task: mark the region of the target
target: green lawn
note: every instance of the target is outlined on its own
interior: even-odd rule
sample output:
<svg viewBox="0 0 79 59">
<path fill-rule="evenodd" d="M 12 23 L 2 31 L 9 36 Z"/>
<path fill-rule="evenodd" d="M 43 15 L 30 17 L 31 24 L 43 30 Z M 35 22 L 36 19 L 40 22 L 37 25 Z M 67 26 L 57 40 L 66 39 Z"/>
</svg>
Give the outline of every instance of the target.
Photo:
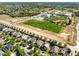
<svg viewBox="0 0 79 59">
<path fill-rule="evenodd" d="M 58 33 L 64 28 L 62 26 L 56 25 L 49 22 L 44 21 L 43 23 L 43 21 L 33 20 L 34 19 L 26 21 L 23 23 L 29 25 L 36 27 L 38 27 L 38 28 L 50 31 L 57 33 Z"/>
<path fill-rule="evenodd" d="M 65 18 L 63 17 L 52 17 L 47 19 L 50 21 L 54 21 L 59 20 L 65 20 Z"/>
</svg>

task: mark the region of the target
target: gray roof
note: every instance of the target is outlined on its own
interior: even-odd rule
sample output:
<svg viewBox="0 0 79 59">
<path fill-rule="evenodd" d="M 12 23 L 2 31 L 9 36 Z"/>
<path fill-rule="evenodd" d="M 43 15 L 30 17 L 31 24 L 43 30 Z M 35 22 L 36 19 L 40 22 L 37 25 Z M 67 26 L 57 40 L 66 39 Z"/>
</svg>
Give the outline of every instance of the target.
<svg viewBox="0 0 79 59">
<path fill-rule="evenodd" d="M 11 33 L 13 34 L 12 35 L 18 36 L 18 37 L 22 35 L 20 32 L 15 31 Z"/>
<path fill-rule="evenodd" d="M 46 48 L 50 48 L 50 44 L 47 42 L 46 41 L 44 45 Z"/>
<path fill-rule="evenodd" d="M 0 52 L 0 56 L 3 56 L 4 53 L 1 49 Z"/>
<path fill-rule="evenodd" d="M 59 47 L 55 46 L 53 46 L 51 50 L 52 53 L 58 53 L 59 51 Z"/>
<path fill-rule="evenodd" d="M 6 26 L 0 25 L 0 30 L 4 30 L 2 29 L 6 28 Z"/>
<path fill-rule="evenodd" d="M 41 40 L 37 40 L 37 42 L 36 42 L 39 47 L 40 47 L 45 43 Z"/>
<path fill-rule="evenodd" d="M 61 51 L 61 52 L 65 57 L 67 54 L 68 48 L 62 48 Z"/>
<path fill-rule="evenodd" d="M 2 49 L 3 51 L 10 50 L 11 50 L 15 47 L 12 46 L 14 45 L 8 44 L 3 48 Z"/>
<path fill-rule="evenodd" d="M 34 37 L 33 36 L 31 40 L 29 40 L 33 43 L 36 43 L 36 38 Z"/>
<path fill-rule="evenodd" d="M 10 28 L 4 28 L 3 31 L 10 32 L 14 32 L 14 30 Z"/>
<path fill-rule="evenodd" d="M 25 34 L 22 34 L 21 38 L 22 36 L 22 39 L 28 40 L 28 42 L 31 38 L 31 37 Z"/>
</svg>

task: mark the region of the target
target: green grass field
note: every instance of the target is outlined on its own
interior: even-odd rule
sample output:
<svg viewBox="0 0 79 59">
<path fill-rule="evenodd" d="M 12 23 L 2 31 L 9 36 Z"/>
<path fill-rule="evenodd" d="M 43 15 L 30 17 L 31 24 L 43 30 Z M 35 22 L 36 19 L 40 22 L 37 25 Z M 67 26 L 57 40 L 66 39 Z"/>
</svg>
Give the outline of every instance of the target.
<svg viewBox="0 0 79 59">
<path fill-rule="evenodd" d="M 54 21 L 61 20 L 65 20 L 65 18 L 63 17 L 52 17 L 47 19 L 50 21 Z"/>
<path fill-rule="evenodd" d="M 59 32 L 64 28 L 62 26 L 56 25 L 49 22 L 44 21 L 43 23 L 43 21 L 33 20 L 27 20 L 29 21 L 25 21 L 24 24 L 30 25 L 35 27 L 39 27 L 38 28 L 50 31 L 57 33 L 61 33 Z"/>
</svg>

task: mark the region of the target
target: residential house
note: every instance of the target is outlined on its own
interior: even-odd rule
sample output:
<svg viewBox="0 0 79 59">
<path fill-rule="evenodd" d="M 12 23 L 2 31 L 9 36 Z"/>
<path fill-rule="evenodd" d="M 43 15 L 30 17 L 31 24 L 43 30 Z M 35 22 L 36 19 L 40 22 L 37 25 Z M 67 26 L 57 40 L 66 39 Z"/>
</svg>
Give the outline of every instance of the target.
<svg viewBox="0 0 79 59">
<path fill-rule="evenodd" d="M 13 50 L 14 46 L 10 44 L 8 44 L 3 48 L 1 49 L 4 51 L 9 50 Z"/>
<path fill-rule="evenodd" d="M 19 37 L 22 35 L 20 32 L 15 31 L 11 33 L 13 34 L 12 35 Z"/>
<path fill-rule="evenodd" d="M 45 12 L 43 13 L 42 13 L 36 16 L 31 17 L 38 20 L 43 20 L 51 17 L 52 15 L 52 14 Z"/>
<path fill-rule="evenodd" d="M 36 43 L 36 39 L 37 40 L 35 37 L 31 37 L 33 38 L 29 41 L 32 43 Z"/>
<path fill-rule="evenodd" d="M 61 52 L 64 56 L 68 56 L 67 55 L 68 48 L 63 48 L 62 47 Z"/>
<path fill-rule="evenodd" d="M 0 30 L 2 31 L 5 27 L 6 29 L 6 26 L 0 25 Z"/>
<path fill-rule="evenodd" d="M 22 33 L 22 37 L 21 35 L 22 39 L 24 39 L 28 41 L 32 40 L 31 39 L 31 37 L 27 35 L 23 34 Z"/>
<path fill-rule="evenodd" d="M 34 50 L 34 47 L 33 49 L 31 45 L 27 45 L 26 47 L 26 51 L 29 52 L 33 50 Z"/>
<path fill-rule="evenodd" d="M 51 52 L 54 53 L 58 53 L 59 51 L 59 47 L 55 46 L 54 45 L 51 49 Z"/>
<path fill-rule="evenodd" d="M 53 10 L 53 13 L 56 14 L 61 14 L 62 11 L 58 10 Z"/>
<path fill-rule="evenodd" d="M 40 15 L 40 16 L 46 18 L 50 18 L 52 15 L 53 14 L 43 13 L 41 14 Z"/>
<path fill-rule="evenodd" d="M 40 49 L 43 51 L 46 51 L 47 49 L 46 45 L 45 47 L 44 45 L 44 43 L 41 47 L 40 45 Z"/>
<path fill-rule="evenodd" d="M 44 45 L 46 48 L 50 48 L 50 44 L 47 42 L 45 42 Z"/>
<path fill-rule="evenodd" d="M 13 31 L 14 33 L 14 30 L 9 28 L 4 28 L 3 31 L 12 33 Z"/>
<path fill-rule="evenodd" d="M 36 42 L 39 47 L 40 47 L 45 43 L 41 40 L 37 40 Z"/>
</svg>

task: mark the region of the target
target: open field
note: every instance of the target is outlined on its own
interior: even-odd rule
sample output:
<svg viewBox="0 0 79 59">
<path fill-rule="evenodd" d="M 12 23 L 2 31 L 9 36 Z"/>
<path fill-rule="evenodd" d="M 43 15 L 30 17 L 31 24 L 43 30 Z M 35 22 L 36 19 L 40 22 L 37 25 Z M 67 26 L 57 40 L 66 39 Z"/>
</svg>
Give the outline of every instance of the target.
<svg viewBox="0 0 79 59">
<path fill-rule="evenodd" d="M 27 20 L 29 21 L 25 21 L 24 24 L 30 25 L 36 27 L 41 28 L 39 29 L 47 30 L 53 32 L 58 33 L 64 28 L 61 26 L 57 25 L 44 21 L 45 22 L 41 21 L 33 20 Z"/>
<path fill-rule="evenodd" d="M 12 22 L 17 21 L 25 20 L 26 18 L 30 18 L 28 17 L 17 17 L 13 18 L 8 15 L 0 15 L 0 19 L 7 21 L 14 21 Z"/>
<path fill-rule="evenodd" d="M 57 34 L 53 32 L 45 30 L 35 27 L 28 25 L 22 23 L 25 21 L 29 21 L 27 20 L 31 18 L 29 17 L 22 17 L 24 18 L 18 17 L 14 18 L 7 16 L 6 18 L 4 15 L 0 15 L 1 16 L 0 19 L 0 23 L 7 24 L 5 25 L 13 26 L 20 29 L 24 30 L 26 33 L 28 31 L 32 33 L 32 34 L 35 33 L 37 35 L 45 37 L 48 39 L 56 40 L 60 42 L 67 43 L 71 43 L 69 44 L 74 45 L 74 43 L 66 41 L 66 40 L 58 35 L 61 35 L 57 33 Z M 62 29 L 60 28 L 59 26 L 60 30 Z M 46 25 L 45 24 L 45 26 L 46 26 Z M 58 30 L 58 29 L 57 28 L 57 30 Z"/>
<path fill-rule="evenodd" d="M 41 29 L 27 25 L 21 23 L 22 21 L 20 21 L 18 20 L 19 22 L 15 21 L 15 23 L 13 21 L 10 21 L 6 19 L 4 20 L 4 19 L 0 19 L 0 23 L 2 23 L 10 26 L 14 26 L 15 27 L 23 30 L 31 32 L 31 33 L 35 33 L 36 35 L 43 36 L 43 37 L 46 37 L 47 39 L 53 39 L 53 40 L 56 40 L 60 42 L 66 43 L 63 38 L 60 38 L 61 37 L 55 36 L 55 33 L 50 33 L 50 32 L 47 32 Z M 12 18 L 10 18 L 11 20 Z M 16 23 L 16 24 L 15 24 Z"/>
<path fill-rule="evenodd" d="M 57 3 L 53 2 L 49 3 L 50 2 L 43 2 L 45 3 L 41 2 L 37 3 L 38 2 L 33 3 L 21 2 L 23 3 L 17 2 L 15 2 L 11 3 L 13 2 L 7 3 L 9 2 L 5 3 L 7 2 L 3 3 L 0 3 L 0 55 L 4 56 L 8 56 L 9 55 L 13 56 L 17 55 L 18 51 L 21 55 L 25 56 L 25 52 L 27 56 L 35 56 L 39 55 L 40 56 L 41 54 L 41 57 L 43 52 L 43 55 L 49 55 L 53 56 L 50 54 L 55 54 L 55 56 L 61 55 L 63 56 L 79 56 L 79 27 L 78 29 L 79 25 L 79 3 L 75 3 L 71 2 L 67 3 L 60 3 L 62 2 Z M 9 46 L 7 45 L 10 44 L 13 46 L 13 50 L 12 48 L 11 50 L 5 46 Z M 27 51 L 29 50 L 31 50 L 29 54 Z M 10 51 L 5 51 L 7 50 L 4 48 L 6 48 Z M 4 54 L 1 52 L 5 52 Z M 69 54 L 67 55 L 67 53 L 71 53 Z M 69 49 L 66 48 L 68 47 Z M 46 48 L 47 46 L 47 50 Z"/>
</svg>

